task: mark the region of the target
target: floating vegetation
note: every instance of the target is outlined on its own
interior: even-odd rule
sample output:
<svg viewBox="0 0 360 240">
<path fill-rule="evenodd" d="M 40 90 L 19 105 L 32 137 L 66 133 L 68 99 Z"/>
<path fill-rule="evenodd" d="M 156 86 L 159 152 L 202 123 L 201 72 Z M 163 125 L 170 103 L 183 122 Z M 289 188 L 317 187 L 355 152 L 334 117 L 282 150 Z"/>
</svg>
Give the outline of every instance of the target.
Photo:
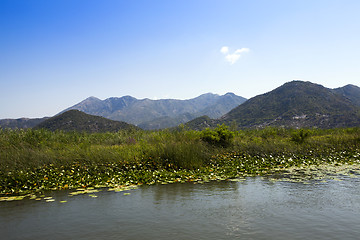
<svg viewBox="0 0 360 240">
<path fill-rule="evenodd" d="M 12 196 L 6 197 L 7 196 L 3 197 L 0 197 L 0 201 L 13 201 L 22 200 L 27 196 Z"/>
<path fill-rule="evenodd" d="M 112 187 L 114 188 L 109 188 L 108 191 L 112 191 L 117 192 L 127 191 L 135 189 L 139 188 L 138 187 L 137 185 L 119 185 L 121 186 Z"/>
<path fill-rule="evenodd" d="M 234 178 L 232 179 L 227 179 L 228 181 L 237 182 L 243 182 L 247 180 L 244 178 Z"/>
<path fill-rule="evenodd" d="M 74 196 L 84 194 L 90 194 L 99 192 L 100 190 L 92 188 L 86 189 L 78 188 L 80 189 L 76 189 L 76 191 L 72 192 L 69 193 L 69 196 Z"/>
<path fill-rule="evenodd" d="M 360 178 L 360 164 L 343 164 L 333 163 L 331 164 L 314 165 L 306 167 L 290 167 L 286 169 L 276 169 L 273 173 L 269 173 L 267 177 L 268 180 L 273 182 L 277 181 L 294 182 L 308 184 L 310 181 L 318 183 L 325 183 L 329 181 L 342 181 L 347 178 Z"/>
<path fill-rule="evenodd" d="M 47 196 L 47 197 L 44 195 L 38 196 L 31 194 L 25 194 L 27 195 L 13 196 L 4 196 L 0 197 L 0 202 L 3 201 L 9 201 L 7 202 L 13 201 L 27 199 L 39 201 L 43 200 L 46 202 L 55 202 L 56 200 L 51 196 Z M 72 197 L 75 196 L 82 195 L 86 195 L 92 198 L 97 198 L 98 196 L 94 194 L 102 191 L 105 189 L 96 189 L 92 187 L 88 187 L 90 188 L 79 188 L 72 192 L 70 192 L 68 196 Z M 128 191 L 133 190 L 138 188 L 138 186 L 134 185 L 131 185 L 127 186 L 118 186 L 114 188 L 109 188 L 104 190 L 117 192 L 124 191 Z M 63 203 L 67 203 L 67 201 L 65 200 L 61 200 L 58 202 Z M 130 195 L 129 191 L 128 193 L 124 193 L 124 195 Z"/>
<path fill-rule="evenodd" d="M 262 174 L 264 179 L 274 183 L 279 181 L 309 184 L 314 181 L 320 184 L 329 181 L 341 181 L 345 178 L 360 178 L 360 163 L 345 164 L 341 164 L 337 163 L 324 163 L 320 165 L 309 165 L 293 166 L 285 168 L 281 167 L 279 168 L 267 169 L 266 174 Z M 238 167 L 234 168 L 230 168 L 224 165 L 215 167 L 193 171 L 189 172 L 181 178 L 176 174 L 177 178 L 173 180 L 153 181 L 147 184 L 165 184 L 191 182 L 195 184 L 203 184 L 212 181 L 221 181 L 242 182 L 246 181 L 246 176 L 254 176 L 263 173 L 262 169 L 256 174 L 238 172 Z M 126 196 L 131 194 L 129 191 L 137 189 L 141 184 L 133 184 L 129 185 L 113 185 L 112 187 L 100 188 L 91 187 L 85 188 L 77 188 L 73 191 L 69 192 L 69 196 L 87 195 L 93 198 L 97 198 L 98 196 L 94 194 L 102 191 L 117 192 L 124 192 L 123 195 Z M 31 194 L 24 194 L 26 195 L 10 196 L 4 196 L 0 197 L 0 202 L 9 201 L 16 201 L 26 199 L 49 202 L 55 202 L 56 200 L 51 196 Z M 166 179 L 171 175 L 168 171 Z M 223 160 L 226 155 L 222 155 L 221 159 Z M 225 177 L 224 173 L 232 177 Z M 67 203 L 63 199 L 60 203 Z M 255 172 L 250 169 L 246 172 Z M 204 173 L 210 173 L 209 175 L 204 175 Z M 230 164 L 232 161 L 226 161 Z M 174 170 L 172 173 L 177 173 Z"/>
</svg>

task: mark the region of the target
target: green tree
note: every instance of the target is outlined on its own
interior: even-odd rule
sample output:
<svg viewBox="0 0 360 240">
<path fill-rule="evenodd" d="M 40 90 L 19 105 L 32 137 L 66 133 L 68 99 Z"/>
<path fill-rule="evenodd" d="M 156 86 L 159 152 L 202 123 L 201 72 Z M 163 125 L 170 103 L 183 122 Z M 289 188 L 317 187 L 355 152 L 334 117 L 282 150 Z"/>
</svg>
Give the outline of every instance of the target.
<svg viewBox="0 0 360 240">
<path fill-rule="evenodd" d="M 301 130 L 297 130 L 293 132 L 291 136 L 291 140 L 299 144 L 303 144 L 306 140 L 311 134 L 311 131 L 309 130 L 303 129 L 299 129 Z"/>
<path fill-rule="evenodd" d="M 206 142 L 210 144 L 218 146 L 225 147 L 229 146 L 231 144 L 234 137 L 234 132 L 230 131 L 226 125 L 222 124 L 223 125 L 218 125 L 217 128 L 213 129 L 209 129 L 209 128 L 206 129 L 201 132 L 201 139 Z"/>
</svg>

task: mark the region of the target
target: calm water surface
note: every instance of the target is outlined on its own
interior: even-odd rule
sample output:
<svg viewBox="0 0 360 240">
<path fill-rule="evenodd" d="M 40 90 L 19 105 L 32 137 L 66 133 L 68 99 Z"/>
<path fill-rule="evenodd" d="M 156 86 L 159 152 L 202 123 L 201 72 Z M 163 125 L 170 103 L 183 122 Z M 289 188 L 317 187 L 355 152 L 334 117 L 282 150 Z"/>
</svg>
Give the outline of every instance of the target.
<svg viewBox="0 0 360 240">
<path fill-rule="evenodd" d="M 272 182 L 262 178 L 248 178 L 243 182 L 232 182 L 226 181 L 201 184 L 178 184 L 147 186 L 129 191 L 130 195 L 124 195 L 124 192 L 110 192 L 104 191 L 96 193 L 97 198 L 84 195 L 69 197 L 66 191 L 49 193 L 55 198 L 55 202 L 28 200 L 9 202 L 0 202 L 0 239 L 162 239 L 323 239 L 360 239 L 360 179 L 347 177 L 339 181 L 331 180 L 326 182 L 314 181 L 308 184 L 285 182 Z M 64 200 L 68 202 L 59 203 Z"/>
</svg>

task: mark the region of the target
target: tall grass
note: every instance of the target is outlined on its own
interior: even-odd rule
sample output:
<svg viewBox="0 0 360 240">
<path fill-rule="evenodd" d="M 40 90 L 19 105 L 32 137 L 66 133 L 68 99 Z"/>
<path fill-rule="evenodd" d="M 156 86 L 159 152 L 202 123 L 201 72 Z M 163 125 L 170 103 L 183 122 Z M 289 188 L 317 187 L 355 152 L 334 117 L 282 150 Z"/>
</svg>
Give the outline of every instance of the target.
<svg viewBox="0 0 360 240">
<path fill-rule="evenodd" d="M 125 163 L 153 161 L 160 167 L 164 167 L 168 166 L 180 168 L 193 168 L 200 167 L 208 157 L 208 152 L 205 143 L 200 140 L 196 131 L 183 131 L 179 132 L 163 131 L 156 131 L 152 132 L 142 131 L 122 131 L 115 133 L 100 133 L 93 134 L 74 132 L 52 132 L 44 130 L 29 130 L 0 130 L 0 171 L 6 171 L 33 168 L 49 164 L 61 165 L 75 162 L 82 163 L 106 163 L 110 162 Z"/>
<path fill-rule="evenodd" d="M 266 128 L 257 130 L 243 130 L 234 132 L 230 143 L 225 145 L 212 144 L 208 141 L 203 140 L 203 132 L 186 130 L 176 131 L 165 130 L 159 131 L 121 131 L 114 133 L 97 133 L 93 134 L 76 132 L 52 132 L 45 130 L 0 130 L 0 171 L 8 171 L 20 169 L 34 168 L 49 164 L 61 165 L 75 162 L 82 163 L 94 163 L 94 164 L 111 162 L 124 163 L 132 163 L 151 162 L 159 168 L 184 168 L 191 169 L 198 168 L 207 163 L 211 155 L 224 151 L 234 151 L 246 153 L 252 155 L 265 154 L 282 155 L 287 153 L 296 154 L 301 154 L 311 151 L 321 153 L 325 153 L 330 150 L 356 149 L 360 147 L 360 128 L 322 130 L 318 129 L 312 130 L 306 130 L 306 138 L 303 134 L 304 130 L 273 128 Z M 300 140 L 295 140 L 296 136 L 300 136 Z M 206 130 L 208 135 L 210 130 Z"/>
</svg>

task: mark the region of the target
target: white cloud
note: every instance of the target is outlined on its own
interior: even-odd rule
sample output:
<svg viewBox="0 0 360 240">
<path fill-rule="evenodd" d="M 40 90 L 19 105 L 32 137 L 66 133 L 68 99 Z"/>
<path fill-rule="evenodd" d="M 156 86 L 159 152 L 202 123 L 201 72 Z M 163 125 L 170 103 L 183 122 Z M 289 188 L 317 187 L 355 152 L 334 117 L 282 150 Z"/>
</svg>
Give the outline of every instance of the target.
<svg viewBox="0 0 360 240">
<path fill-rule="evenodd" d="M 234 52 L 237 54 L 239 54 L 244 52 L 248 52 L 251 50 L 248 48 L 240 48 L 242 49 L 238 49 Z"/>
<path fill-rule="evenodd" d="M 223 46 L 220 51 L 221 53 L 226 54 L 228 53 L 229 49 L 227 46 Z"/>
<path fill-rule="evenodd" d="M 232 53 L 234 54 L 229 54 L 225 56 L 225 58 L 231 65 L 233 64 L 240 58 L 240 54 Z"/>
<path fill-rule="evenodd" d="M 236 51 L 231 54 L 229 52 L 229 48 L 227 46 L 223 46 L 220 51 L 222 53 L 225 55 L 225 60 L 231 64 L 231 65 L 235 63 L 236 63 L 243 53 L 249 52 L 251 50 L 248 48 L 242 48 L 235 50 Z"/>
</svg>

